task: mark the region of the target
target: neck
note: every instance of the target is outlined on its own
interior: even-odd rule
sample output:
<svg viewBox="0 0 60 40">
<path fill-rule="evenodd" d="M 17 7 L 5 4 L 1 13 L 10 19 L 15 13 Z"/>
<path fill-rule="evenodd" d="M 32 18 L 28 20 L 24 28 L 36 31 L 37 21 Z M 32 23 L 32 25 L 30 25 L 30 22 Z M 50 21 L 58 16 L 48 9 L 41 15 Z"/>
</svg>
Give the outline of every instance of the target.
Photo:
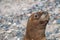
<svg viewBox="0 0 60 40">
<path fill-rule="evenodd" d="M 45 29 L 38 29 L 34 28 L 36 29 L 32 28 L 29 28 L 26 32 L 26 37 L 31 40 L 33 39 L 34 40 L 43 40 L 41 39 L 45 38 Z"/>
<path fill-rule="evenodd" d="M 28 26 L 27 24 L 26 36 L 27 39 L 32 40 L 42 40 L 44 38 L 46 40 L 45 37 L 45 27 L 47 26 L 40 25 L 36 26 L 29 24 Z"/>
</svg>

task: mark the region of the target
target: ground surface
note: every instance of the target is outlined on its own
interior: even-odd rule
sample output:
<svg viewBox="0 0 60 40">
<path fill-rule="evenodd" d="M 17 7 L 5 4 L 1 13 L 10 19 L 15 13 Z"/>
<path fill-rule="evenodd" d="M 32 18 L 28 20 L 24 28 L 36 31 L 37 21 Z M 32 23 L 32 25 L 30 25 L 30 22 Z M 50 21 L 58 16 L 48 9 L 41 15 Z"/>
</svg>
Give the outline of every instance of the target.
<svg viewBox="0 0 60 40">
<path fill-rule="evenodd" d="M 60 0 L 31 0 L 33 1 L 29 0 L 0 0 L 0 40 L 23 40 L 23 37 L 25 33 L 26 24 L 28 19 L 31 14 L 31 12 L 36 12 L 41 10 L 48 11 L 50 14 L 50 21 L 47 26 L 46 31 L 46 38 L 49 40 L 60 40 Z"/>
</svg>

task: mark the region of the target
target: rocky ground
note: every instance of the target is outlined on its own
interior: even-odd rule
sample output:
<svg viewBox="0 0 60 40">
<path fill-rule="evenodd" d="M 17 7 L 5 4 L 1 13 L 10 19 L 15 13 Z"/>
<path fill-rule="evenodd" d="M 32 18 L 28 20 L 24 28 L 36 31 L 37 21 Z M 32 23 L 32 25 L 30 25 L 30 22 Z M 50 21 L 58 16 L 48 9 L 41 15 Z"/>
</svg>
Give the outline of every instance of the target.
<svg viewBox="0 0 60 40">
<path fill-rule="evenodd" d="M 50 14 L 50 20 L 47 26 L 46 31 L 46 36 L 47 40 L 60 40 L 60 0 L 0 0 L 0 40 L 23 40 L 23 36 L 24 36 L 26 29 L 25 31 L 26 27 L 27 23 L 26 25 L 28 19 L 32 12 L 37 12 L 41 10 L 46 11 L 48 11 Z"/>
</svg>

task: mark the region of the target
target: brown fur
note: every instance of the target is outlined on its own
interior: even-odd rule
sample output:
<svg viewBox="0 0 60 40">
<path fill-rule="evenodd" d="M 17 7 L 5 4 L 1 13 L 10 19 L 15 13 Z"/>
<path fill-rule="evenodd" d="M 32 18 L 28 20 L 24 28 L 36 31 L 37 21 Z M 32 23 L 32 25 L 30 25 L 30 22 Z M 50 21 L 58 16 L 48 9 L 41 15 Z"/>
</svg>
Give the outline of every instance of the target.
<svg viewBox="0 0 60 40">
<path fill-rule="evenodd" d="M 40 11 L 41 12 L 33 13 L 32 14 L 29 19 L 27 25 L 26 32 L 26 36 L 25 34 L 24 40 L 46 40 L 45 35 L 45 29 L 47 24 L 49 20 L 49 16 L 48 12 Z M 45 17 L 41 17 L 44 13 Z M 47 13 L 47 14 L 46 15 L 46 13 Z"/>
</svg>

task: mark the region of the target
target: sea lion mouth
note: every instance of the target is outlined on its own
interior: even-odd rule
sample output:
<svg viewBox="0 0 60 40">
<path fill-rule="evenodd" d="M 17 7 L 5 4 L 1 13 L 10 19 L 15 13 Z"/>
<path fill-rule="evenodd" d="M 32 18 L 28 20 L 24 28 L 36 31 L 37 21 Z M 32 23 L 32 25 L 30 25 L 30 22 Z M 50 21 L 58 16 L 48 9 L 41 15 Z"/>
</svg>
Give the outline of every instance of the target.
<svg viewBox="0 0 60 40">
<path fill-rule="evenodd" d="M 40 21 L 41 26 L 42 25 L 46 25 L 48 21 L 46 20 L 44 21 Z"/>
</svg>

